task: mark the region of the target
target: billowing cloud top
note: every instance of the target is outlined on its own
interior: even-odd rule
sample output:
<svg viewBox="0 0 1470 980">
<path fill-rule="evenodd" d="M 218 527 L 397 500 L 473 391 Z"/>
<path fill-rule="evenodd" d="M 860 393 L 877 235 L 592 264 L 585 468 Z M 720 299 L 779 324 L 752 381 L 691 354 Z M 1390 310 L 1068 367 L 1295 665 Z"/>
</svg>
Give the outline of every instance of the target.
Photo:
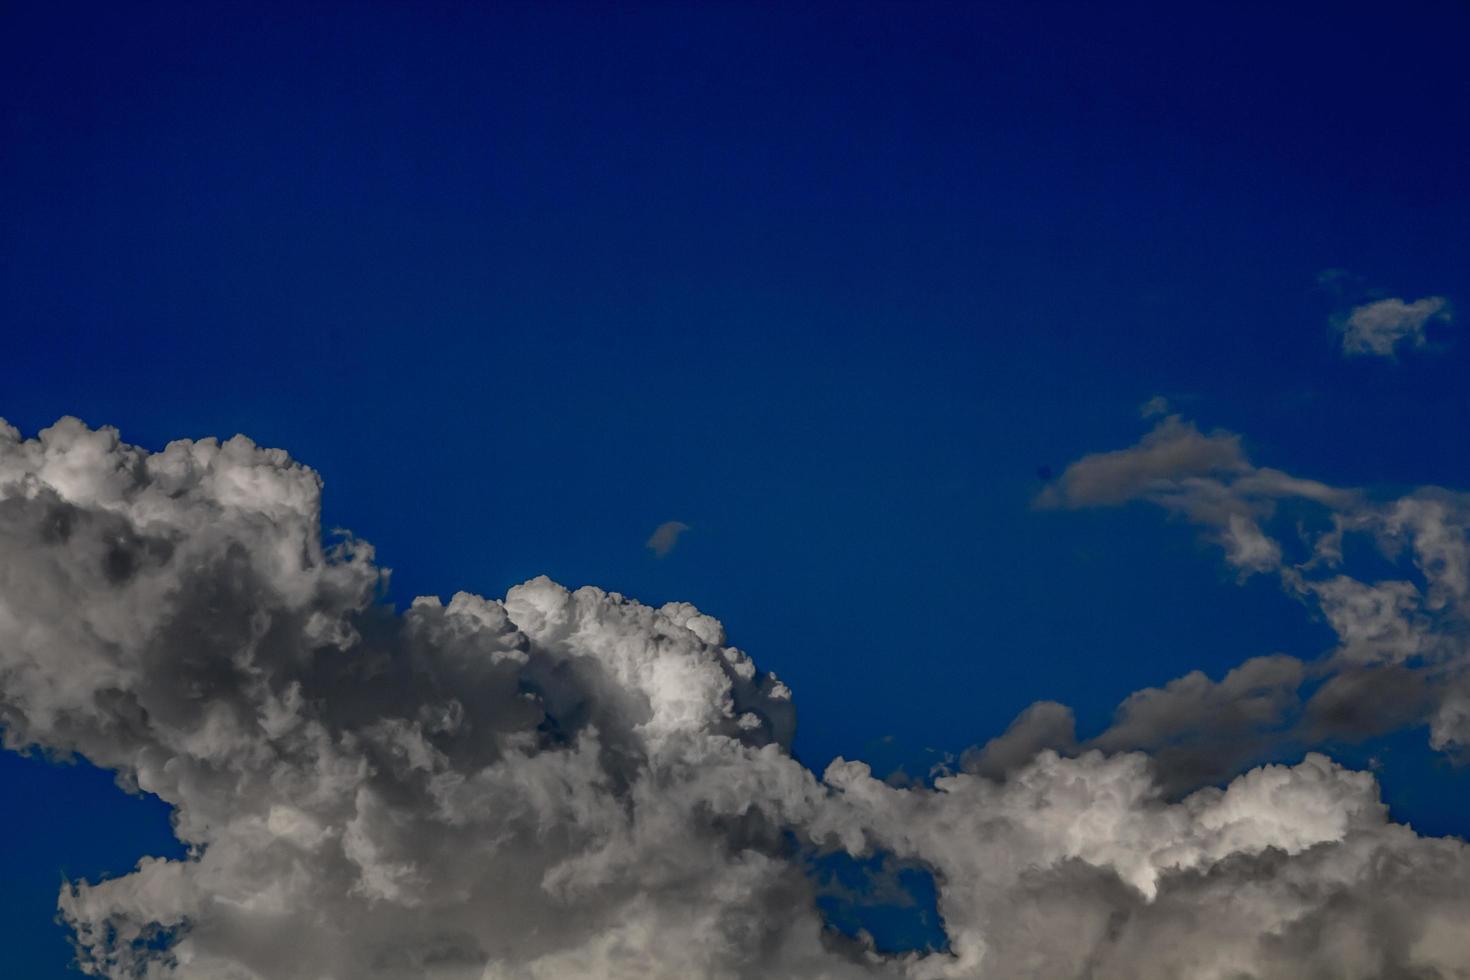
<svg viewBox="0 0 1470 980">
<path fill-rule="evenodd" d="M 317 474 L 244 438 L 176 442 L 153 455 L 69 418 L 29 439 L 0 424 L 0 716 L 8 746 L 78 753 L 172 804 L 186 860 L 148 860 L 117 880 L 68 883 L 59 898 L 85 973 L 114 978 L 237 980 L 403 978 L 1165 978 L 1467 976 L 1470 852 L 1459 840 L 1423 838 L 1389 821 L 1372 778 L 1310 753 L 1298 765 L 1251 768 L 1219 788 L 1166 785 L 1151 750 L 1205 704 L 1245 734 L 1274 725 L 1269 689 L 1301 680 L 1297 662 L 1252 662 L 1218 684 L 1195 674 L 1129 701 L 1109 735 L 1080 746 L 1064 707 L 1036 707 L 966 770 L 918 787 L 893 788 L 858 762 L 836 761 L 820 779 L 787 754 L 795 722 L 789 689 L 727 641 L 719 622 L 684 603 L 653 609 L 613 593 L 534 580 L 496 598 L 419 599 L 401 615 L 378 602 L 382 577 L 368 546 L 350 537 L 323 546 Z M 1063 474 L 1057 502 L 1068 506 L 1153 498 L 1226 535 L 1290 492 L 1359 518 L 1355 496 L 1250 466 L 1236 442 L 1167 418 L 1143 446 Z M 1448 671 L 1433 628 L 1464 600 L 1463 564 L 1441 500 L 1421 496 L 1382 512 L 1377 531 L 1401 530 L 1434 578 L 1426 593 L 1297 573 L 1296 585 L 1342 623 L 1342 661 Z M 823 927 L 805 858 L 822 850 L 888 854 L 934 872 L 948 948 L 891 956 Z M 1259 545 L 1230 553 L 1251 566 L 1269 566 Z"/>
</svg>

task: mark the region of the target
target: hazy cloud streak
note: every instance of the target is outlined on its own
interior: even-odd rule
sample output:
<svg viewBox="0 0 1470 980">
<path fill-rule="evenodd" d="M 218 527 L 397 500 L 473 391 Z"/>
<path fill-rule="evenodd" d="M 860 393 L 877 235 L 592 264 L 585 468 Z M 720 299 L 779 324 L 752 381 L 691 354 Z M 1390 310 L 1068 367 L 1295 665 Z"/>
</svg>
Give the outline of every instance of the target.
<svg viewBox="0 0 1470 980">
<path fill-rule="evenodd" d="M 1347 355 L 1368 355 L 1392 358 L 1399 346 L 1422 347 L 1426 344 L 1426 326 L 1434 320 L 1449 322 L 1451 317 L 1448 301 L 1444 297 L 1430 296 L 1409 303 L 1399 298 L 1389 298 L 1357 306 L 1337 322 L 1342 335 L 1342 352 Z"/>
<path fill-rule="evenodd" d="M 645 547 L 653 552 L 656 557 L 661 558 L 665 557 L 674 549 L 683 533 L 691 528 L 679 520 L 665 522 L 659 525 L 645 542 Z"/>
</svg>

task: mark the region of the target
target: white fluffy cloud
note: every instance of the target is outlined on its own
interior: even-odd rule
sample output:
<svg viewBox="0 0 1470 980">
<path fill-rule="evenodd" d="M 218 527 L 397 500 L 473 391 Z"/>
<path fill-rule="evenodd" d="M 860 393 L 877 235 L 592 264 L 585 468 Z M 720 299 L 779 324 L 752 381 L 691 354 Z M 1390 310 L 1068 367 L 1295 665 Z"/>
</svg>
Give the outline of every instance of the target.
<svg viewBox="0 0 1470 980">
<path fill-rule="evenodd" d="M 790 690 L 727 641 L 719 622 L 683 603 L 650 608 L 616 594 L 536 579 L 495 598 L 420 599 L 401 615 L 375 602 L 383 573 L 362 541 L 322 545 L 317 475 L 247 440 L 177 442 L 152 455 L 68 418 L 30 440 L 0 423 L 0 718 L 8 745 L 79 753 L 172 804 L 186 860 L 144 860 L 133 873 L 106 882 L 70 882 L 59 899 L 87 974 L 153 980 L 286 980 L 602 978 L 1131 977 L 1467 976 L 1463 923 L 1470 914 L 1470 851 L 1459 841 L 1422 838 L 1388 820 L 1372 779 L 1311 755 L 1297 766 L 1252 769 L 1224 787 L 1168 798 L 1138 737 L 1066 758 L 1045 746 L 1073 732 L 1058 710 L 1040 711 L 991 772 L 947 775 L 930 787 L 892 788 L 856 762 L 837 762 L 819 779 L 787 754 L 794 723 Z M 890 853 L 933 870 L 950 945 L 943 950 L 889 957 L 823 928 L 803 855 L 822 849 Z M 1110 463 L 1092 483 L 1106 499 L 1156 491 L 1183 470 L 1224 482 L 1227 498 L 1260 476 L 1229 442 L 1181 431 L 1164 434 L 1192 442 L 1152 457 L 1141 479 Z M 1447 514 L 1426 497 L 1379 528 L 1401 536 L 1434 581 L 1421 598 L 1431 615 L 1462 598 L 1464 565 Z M 1221 705 L 1294 673 L 1275 663 L 1216 688 L 1197 680 L 1136 702 L 1122 720 L 1188 718 L 1170 705 Z M 1392 616 L 1370 600 L 1369 624 Z"/>
</svg>

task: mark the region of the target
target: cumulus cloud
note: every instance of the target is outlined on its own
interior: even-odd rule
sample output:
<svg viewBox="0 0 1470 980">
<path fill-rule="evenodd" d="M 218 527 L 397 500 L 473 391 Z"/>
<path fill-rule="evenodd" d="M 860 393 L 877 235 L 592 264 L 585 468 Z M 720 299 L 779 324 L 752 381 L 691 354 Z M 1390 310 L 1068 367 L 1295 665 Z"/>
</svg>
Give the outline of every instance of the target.
<svg viewBox="0 0 1470 980">
<path fill-rule="evenodd" d="M 665 978 L 1367 977 L 1463 975 L 1470 967 L 1462 926 L 1470 912 L 1470 848 L 1456 840 L 1423 838 L 1389 820 L 1372 778 L 1311 754 L 1297 765 L 1254 768 L 1221 787 L 1170 795 L 1144 747 L 1187 736 L 1190 715 L 1223 712 L 1240 731 L 1270 720 L 1300 668 L 1284 661 L 1247 664 L 1218 684 L 1192 676 L 1126 703 L 1109 746 L 1079 746 L 1064 707 L 1037 708 L 986 751 L 991 763 L 919 786 L 892 787 L 859 762 L 837 761 L 819 778 L 789 756 L 795 714 L 789 689 L 728 641 L 718 621 L 682 602 L 649 608 L 615 593 L 533 579 L 500 598 L 419 598 L 402 614 L 378 602 L 383 575 L 368 545 L 349 536 L 322 542 L 319 478 L 308 468 L 246 439 L 181 441 L 153 454 L 68 418 L 31 439 L 0 423 L 0 719 L 8 747 L 78 753 L 172 804 L 185 860 L 146 859 L 128 876 L 66 884 L 58 901 L 87 975 L 154 980 Z M 949 944 L 943 949 L 890 956 L 824 927 L 806 858 L 838 849 L 859 858 L 879 852 L 933 871 Z M 1449 615 L 1460 581 L 1449 507 L 1437 498 L 1395 513 L 1381 528 L 1436 580 L 1420 592 L 1427 616 Z M 1180 470 L 1153 462 L 1146 482 L 1114 477 L 1110 485 L 1151 487 Z M 1247 479 L 1244 461 L 1219 469 L 1208 459 L 1184 470 Z"/>
<path fill-rule="evenodd" d="M 935 868 L 952 950 L 911 963 L 910 977 L 1252 978 L 1454 976 L 1470 967 L 1458 921 L 1470 910 L 1470 849 L 1461 841 L 1423 839 L 1387 821 L 1371 776 L 1343 770 L 1317 754 L 1297 765 L 1256 768 L 1221 789 L 1204 789 L 1174 804 L 1161 800 L 1144 755 L 1091 752 L 1073 760 L 1045 752 L 1002 784 L 969 773 L 940 778 L 931 790 L 895 789 L 874 778 L 863 763 L 835 762 L 824 777 L 846 804 L 835 832 Z"/>
<path fill-rule="evenodd" d="M 1449 304 L 1443 296 L 1429 296 L 1409 303 L 1399 298 L 1388 298 L 1358 306 L 1335 322 L 1341 335 L 1342 352 L 1347 355 L 1369 355 L 1381 357 L 1393 357 L 1400 346 L 1421 347 L 1426 344 L 1426 326 L 1436 320 L 1447 322 L 1451 319 Z"/>
<path fill-rule="evenodd" d="M 653 552 L 656 557 L 662 558 L 668 555 L 677 544 L 681 535 L 689 529 L 689 525 L 676 520 L 662 523 L 655 529 L 645 543 L 645 547 Z"/>
</svg>

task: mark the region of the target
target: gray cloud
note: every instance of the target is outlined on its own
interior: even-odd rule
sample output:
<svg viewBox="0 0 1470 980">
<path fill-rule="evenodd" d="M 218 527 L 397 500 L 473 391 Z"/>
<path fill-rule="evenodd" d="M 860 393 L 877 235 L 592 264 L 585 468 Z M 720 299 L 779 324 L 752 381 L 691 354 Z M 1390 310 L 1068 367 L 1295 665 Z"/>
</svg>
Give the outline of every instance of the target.
<svg viewBox="0 0 1470 980">
<path fill-rule="evenodd" d="M 1073 509 L 1119 505 L 1134 501 L 1148 501 L 1207 529 L 1213 539 L 1224 548 L 1229 562 L 1246 574 L 1278 570 L 1282 559 L 1280 543 L 1263 532 L 1261 523 L 1273 515 L 1281 501 L 1305 502 L 1331 511 L 1355 512 L 1360 495 L 1356 491 L 1341 489 L 1250 463 L 1238 435 L 1220 430 L 1207 435 L 1178 415 L 1165 416 L 1133 447 L 1088 455 L 1068 466 L 1037 498 L 1037 506 Z"/>
<path fill-rule="evenodd" d="M 1138 444 L 1128 449 L 1092 454 L 1068 466 L 1055 484 L 1042 493 L 1041 504 L 1068 508 L 1115 505 L 1134 499 L 1179 494 L 1192 480 L 1225 479 L 1251 471 L 1237 436 L 1227 433 L 1201 434 L 1195 426 L 1175 414 L 1163 418 Z"/>
<path fill-rule="evenodd" d="M 1367 355 L 1392 358 L 1399 346 L 1423 347 L 1426 342 L 1426 326 L 1436 320 L 1447 322 L 1452 318 L 1448 302 L 1443 296 L 1429 296 L 1410 302 L 1397 298 L 1388 298 L 1358 306 L 1335 321 L 1341 336 L 1342 352 L 1347 355 Z"/>
<path fill-rule="evenodd" d="M 1016 717 L 1003 733 L 977 748 L 969 750 L 961 757 L 961 764 L 965 771 L 998 780 L 1026 766 L 1042 751 L 1049 750 L 1069 755 L 1079 752 L 1074 712 L 1067 706 L 1053 701 L 1038 701 L 1029 706 Z"/>
<path fill-rule="evenodd" d="M 1070 757 L 1097 750 L 1107 753 L 1146 752 L 1159 789 L 1173 799 L 1202 787 L 1222 783 L 1268 756 L 1304 744 L 1299 732 L 1305 710 L 1299 691 L 1309 674 L 1309 666 L 1291 656 L 1252 657 L 1217 681 L 1195 670 L 1160 687 L 1133 692 L 1117 707 L 1110 726 L 1093 738 L 1078 740 L 1072 709 L 1056 702 L 1040 701 L 1021 712 L 1004 734 L 961 756 L 964 771 L 1003 780 L 1029 764 L 1039 751 L 1050 750 Z M 1317 742 L 1337 732 L 1316 734 Z"/>
<path fill-rule="evenodd" d="M 1166 792 L 1175 793 L 1222 782 L 1258 760 L 1269 750 L 1289 746 L 1296 740 L 1289 729 L 1300 713 L 1299 689 L 1308 674 L 1305 665 L 1294 657 L 1279 655 L 1251 658 L 1229 672 L 1218 682 L 1195 670 L 1160 687 L 1134 692 L 1119 705 L 1110 727 L 1088 743 L 1088 747 L 1109 752 L 1146 751 L 1153 757 L 1157 777 Z"/>
<path fill-rule="evenodd" d="M 186 860 L 145 859 L 128 876 L 67 883 L 58 901 L 88 975 L 153 980 L 661 978 L 1370 977 L 1463 975 L 1470 965 L 1461 930 L 1470 909 L 1470 850 L 1460 841 L 1423 838 L 1389 821 L 1372 778 L 1319 757 L 1246 771 L 1223 788 L 1171 795 L 1147 753 L 1190 741 L 1190 716 L 1223 717 L 1222 732 L 1269 728 L 1301 667 L 1287 658 L 1249 662 L 1217 684 L 1195 674 L 1124 702 L 1106 752 L 1075 744 L 1069 711 L 1039 706 L 989 748 L 991 771 L 941 776 L 932 787 L 886 785 L 861 763 L 839 760 L 819 779 L 788 754 L 795 719 L 789 689 L 729 643 L 719 622 L 682 602 L 651 608 L 614 593 L 533 580 L 498 598 L 419 599 L 401 615 L 375 602 L 383 575 L 368 545 L 348 536 L 323 545 L 317 474 L 246 439 L 182 441 L 151 454 L 68 418 L 30 440 L 0 423 L 0 717 L 7 745 L 78 753 L 172 804 Z M 878 851 L 934 871 L 949 948 L 889 957 L 824 929 L 803 855 L 835 848 L 859 857 Z M 1433 623 L 1453 614 L 1461 582 L 1453 506 L 1424 496 L 1371 527 L 1425 571 L 1422 606 Z M 1368 602 L 1354 665 L 1410 669 L 1396 637 L 1373 659 L 1378 606 Z M 1259 473 L 1241 462 L 1208 473 L 1230 495 Z M 1146 482 L 1113 476 L 1104 485 L 1154 488 L 1180 471 L 1153 462 Z"/>
<path fill-rule="evenodd" d="M 1432 747 L 1459 757 L 1470 743 L 1470 496 L 1430 487 L 1391 500 L 1377 500 L 1360 491 L 1337 488 L 1250 463 L 1234 433 L 1205 434 L 1177 416 L 1168 416 L 1133 447 L 1086 456 L 1069 466 L 1039 500 L 1040 505 L 1063 507 L 1114 506 L 1137 500 L 1152 503 L 1201 527 L 1242 574 L 1270 574 L 1325 621 L 1337 636 L 1337 645 L 1309 664 L 1281 655 L 1250 659 L 1217 682 L 1198 672 L 1129 696 L 1119 707 L 1111 727 L 1091 739 L 1076 741 L 1067 708 L 1043 701 L 1022 713 L 1007 734 L 964 756 L 967 771 L 1001 776 L 1026 762 L 1026 748 L 1050 748 L 1070 755 L 1087 750 L 1148 752 L 1162 788 L 1171 795 L 1222 781 L 1269 756 L 1334 740 L 1357 740 L 1427 723 Z M 1363 582 L 1344 567 L 1344 540 L 1351 535 L 1368 539 L 1402 577 Z M 1277 525 L 1288 525 L 1291 535 L 1272 536 Z M 1290 523 L 1277 512 L 1289 507 Z"/>
<path fill-rule="evenodd" d="M 1038 495 L 1037 504 L 1044 508 L 1080 508 L 1119 505 L 1138 500 L 1154 503 L 1207 529 L 1212 537 L 1226 552 L 1227 560 L 1244 575 L 1278 570 L 1282 559 L 1280 544 L 1262 531 L 1261 522 L 1271 517 L 1282 501 L 1306 502 L 1334 511 L 1352 511 L 1359 494 L 1251 464 L 1237 435 L 1219 430 L 1207 435 L 1176 414 L 1162 418 L 1137 444 L 1126 449 L 1090 454 L 1068 466 L 1057 480 Z"/>
<path fill-rule="evenodd" d="M 1144 755 L 1090 752 L 1072 760 L 1046 751 L 1002 784 L 969 773 L 940 778 L 932 790 L 895 789 L 875 779 L 862 763 L 835 762 L 824 778 L 848 806 L 840 832 L 935 868 L 952 951 L 911 965 L 909 977 L 1249 978 L 1454 976 L 1470 967 L 1458 921 L 1470 910 L 1470 849 L 1461 841 L 1424 839 L 1387 822 L 1371 776 L 1340 769 L 1318 754 L 1295 766 L 1258 767 L 1221 789 L 1206 789 L 1171 804 L 1160 798 Z"/>
<path fill-rule="evenodd" d="M 1170 411 L 1169 401 L 1163 395 L 1155 395 L 1140 406 L 1139 411 L 1140 417 L 1146 419 L 1168 415 Z"/>
<path fill-rule="evenodd" d="M 669 521 L 661 524 L 655 529 L 646 542 L 645 547 L 653 552 L 656 557 L 663 558 L 672 551 L 677 544 L 681 535 L 689 529 L 689 525 L 679 521 Z"/>
</svg>

